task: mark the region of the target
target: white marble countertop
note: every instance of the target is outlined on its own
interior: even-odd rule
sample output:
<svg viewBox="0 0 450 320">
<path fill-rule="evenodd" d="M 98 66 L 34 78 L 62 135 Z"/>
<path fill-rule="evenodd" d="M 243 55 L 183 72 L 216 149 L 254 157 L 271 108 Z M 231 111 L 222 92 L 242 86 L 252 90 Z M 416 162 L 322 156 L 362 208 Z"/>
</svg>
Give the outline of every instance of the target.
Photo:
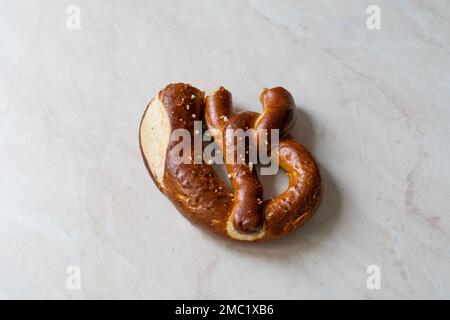
<svg viewBox="0 0 450 320">
<path fill-rule="evenodd" d="M 9 0 L 0 5 L 0 298 L 357 298 L 450 298 L 450 5 L 449 1 L 295 1 L 23 1 Z M 137 137 L 140 118 L 150 97 L 169 82 L 187 81 L 208 92 L 224 84 L 232 93 L 238 107 L 259 111 L 258 93 L 262 88 L 281 84 L 293 93 L 301 113 L 294 135 L 311 149 L 322 165 L 325 189 L 323 201 L 315 217 L 294 235 L 268 244 L 243 244 L 218 240 L 192 226 L 152 184 L 140 156 Z M 381 29 L 369 30 L 367 7 L 372 4 L 380 7 Z M 367 287 L 367 277 L 380 275 L 381 288 Z M 81 287 L 68 284 L 68 279 L 80 271 Z M 286 180 L 278 176 L 274 187 L 281 191 Z M 366 268 L 375 264 L 380 270 L 369 276 Z M 77 24 L 77 7 L 80 14 L 80 29 Z"/>
</svg>

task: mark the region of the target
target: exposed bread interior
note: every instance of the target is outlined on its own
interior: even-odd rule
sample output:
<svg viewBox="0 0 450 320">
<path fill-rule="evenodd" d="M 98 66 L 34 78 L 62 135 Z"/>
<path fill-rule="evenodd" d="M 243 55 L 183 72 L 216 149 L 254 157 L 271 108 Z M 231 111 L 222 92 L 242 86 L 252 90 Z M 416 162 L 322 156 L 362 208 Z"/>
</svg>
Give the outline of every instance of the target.
<svg viewBox="0 0 450 320">
<path fill-rule="evenodd" d="M 140 131 L 141 147 L 150 170 L 154 177 L 162 188 L 164 188 L 163 180 L 167 147 L 169 142 L 171 128 L 167 112 L 158 97 L 156 97 L 150 101 L 150 102 L 142 120 Z"/>
</svg>

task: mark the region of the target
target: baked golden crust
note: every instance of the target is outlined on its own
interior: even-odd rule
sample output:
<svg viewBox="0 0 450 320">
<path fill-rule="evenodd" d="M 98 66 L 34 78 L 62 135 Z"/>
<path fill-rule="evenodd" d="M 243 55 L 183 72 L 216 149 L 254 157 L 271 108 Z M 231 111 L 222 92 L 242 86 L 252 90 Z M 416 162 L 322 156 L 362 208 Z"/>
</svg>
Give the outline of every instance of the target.
<svg viewBox="0 0 450 320">
<path fill-rule="evenodd" d="M 286 191 L 272 199 L 262 202 L 262 188 L 256 172 L 248 162 L 241 164 L 226 164 L 233 190 L 217 176 L 212 166 L 203 162 L 195 164 L 192 158 L 186 163 L 178 164 L 174 159 L 173 148 L 180 142 L 169 139 L 165 155 L 162 180 L 157 178 L 149 162 L 149 156 L 158 156 L 154 151 L 143 148 L 150 138 L 145 134 L 146 124 L 152 121 L 148 114 L 150 103 L 141 120 L 139 139 L 141 151 L 147 170 L 157 186 L 170 200 L 181 213 L 193 223 L 209 231 L 233 240 L 254 241 L 274 239 L 292 232 L 305 222 L 315 211 L 321 199 L 321 180 L 319 166 L 310 152 L 302 145 L 286 134 L 295 121 L 295 105 L 292 96 L 284 88 L 263 89 L 260 98 L 264 110 L 262 114 L 252 112 L 232 113 L 232 103 L 231 94 L 223 87 L 205 98 L 203 92 L 187 84 L 177 83 L 168 85 L 159 93 L 157 98 L 166 114 L 171 132 L 176 129 L 185 129 L 190 132 L 192 153 L 193 154 L 195 133 L 194 122 L 204 118 L 208 128 L 219 145 L 226 151 L 226 129 L 250 128 L 279 129 L 282 135 L 279 146 L 279 164 L 289 175 L 289 185 Z"/>
</svg>

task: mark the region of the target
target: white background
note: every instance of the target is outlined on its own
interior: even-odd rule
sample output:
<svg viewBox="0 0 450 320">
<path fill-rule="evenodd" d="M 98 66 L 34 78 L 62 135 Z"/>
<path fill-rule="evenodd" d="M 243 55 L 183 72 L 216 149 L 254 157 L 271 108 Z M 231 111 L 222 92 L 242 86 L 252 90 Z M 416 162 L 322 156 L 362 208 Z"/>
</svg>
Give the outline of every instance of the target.
<svg viewBox="0 0 450 320">
<path fill-rule="evenodd" d="M 450 165 L 450 3 L 446 1 L 256 1 L 47 1 L 1 0 L 0 5 L 0 298 L 431 298 L 450 298 Z M 138 144 L 138 125 L 146 104 L 166 83 L 188 82 L 208 92 L 222 85 L 231 90 L 238 108 L 259 111 L 258 95 L 261 88 L 282 85 L 292 92 L 299 108 L 299 120 L 293 134 L 317 156 L 323 171 L 325 191 L 321 206 L 315 217 L 294 235 L 268 244 L 243 244 L 219 240 L 198 230 L 182 217 L 152 183 L 142 162 Z M 68 290 L 66 269 L 70 264 L 81 267 L 82 290 Z M 373 3 L 381 8 L 381 30 L 368 30 L 366 8 Z M 381 271 L 381 290 L 367 290 L 367 266 L 378 265 Z M 68 5 L 77 4 L 81 11 L 81 30 L 67 29 Z M 275 177 L 275 191 L 283 189 L 287 179 Z"/>
</svg>

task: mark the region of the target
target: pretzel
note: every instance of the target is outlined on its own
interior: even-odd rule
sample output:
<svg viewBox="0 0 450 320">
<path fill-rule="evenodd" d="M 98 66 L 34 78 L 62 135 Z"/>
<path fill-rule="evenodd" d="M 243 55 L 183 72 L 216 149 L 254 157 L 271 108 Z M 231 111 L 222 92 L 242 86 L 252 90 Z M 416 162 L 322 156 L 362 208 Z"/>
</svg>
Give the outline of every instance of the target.
<svg viewBox="0 0 450 320">
<path fill-rule="evenodd" d="M 280 87 L 262 90 L 259 100 L 263 106 L 263 113 L 249 112 L 232 113 L 232 96 L 223 86 L 206 98 L 203 92 L 188 84 L 177 83 L 166 86 L 148 105 L 141 120 L 139 137 L 141 151 L 145 165 L 151 177 L 162 193 L 166 195 L 180 212 L 194 224 L 214 233 L 229 239 L 245 241 L 260 241 L 274 239 L 285 235 L 297 229 L 312 216 L 320 203 L 321 195 L 321 179 L 319 167 L 312 154 L 301 144 L 288 135 L 288 131 L 295 123 L 295 104 L 290 92 Z M 175 129 L 185 129 L 189 131 L 191 139 L 191 151 L 194 155 L 194 138 L 197 133 L 193 122 L 204 119 L 209 131 L 222 151 L 225 160 L 229 160 L 227 147 L 235 144 L 235 140 L 227 135 L 226 129 L 242 129 L 253 128 L 257 132 L 261 130 L 268 130 L 267 137 L 262 142 L 260 134 L 257 138 L 257 147 L 264 143 L 270 145 L 271 137 L 270 129 L 279 129 L 281 139 L 277 148 L 279 166 L 284 169 L 289 177 L 289 185 L 286 191 L 271 199 L 263 201 L 263 189 L 252 163 L 245 159 L 244 163 L 225 162 L 233 190 L 215 173 L 212 165 L 202 161 L 198 163 L 191 157 L 189 161 L 178 164 L 175 160 L 175 148 L 179 142 L 170 138 Z"/>
</svg>

